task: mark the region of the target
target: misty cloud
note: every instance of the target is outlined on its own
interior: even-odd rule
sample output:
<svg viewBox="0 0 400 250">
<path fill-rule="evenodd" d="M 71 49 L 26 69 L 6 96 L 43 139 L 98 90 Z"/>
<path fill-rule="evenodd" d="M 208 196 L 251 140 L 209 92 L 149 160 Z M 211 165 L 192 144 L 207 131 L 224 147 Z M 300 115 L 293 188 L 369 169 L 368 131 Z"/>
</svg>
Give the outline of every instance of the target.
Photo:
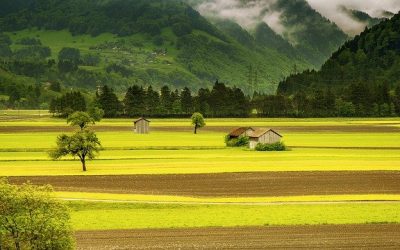
<svg viewBox="0 0 400 250">
<path fill-rule="evenodd" d="M 209 18 L 229 19 L 234 21 L 246 29 L 253 29 L 258 23 L 263 22 L 267 23 L 278 35 L 287 36 L 294 27 L 285 27 L 282 23 L 281 17 L 282 13 L 276 10 L 274 6 L 278 0 L 249 0 L 245 1 L 241 0 L 191 0 L 198 3 L 196 9 L 203 15 Z M 400 11 L 400 0 L 304 0 L 314 9 L 340 27 L 346 33 L 350 35 L 355 35 L 361 32 L 368 24 L 352 18 L 348 12 L 344 11 L 343 7 L 348 9 L 361 11 L 367 13 L 372 17 L 384 17 L 384 12 L 388 11 L 392 13 L 396 13 Z"/>
<path fill-rule="evenodd" d="M 276 0 L 252 0 L 248 1 L 234 0 L 207 0 L 197 6 L 197 10 L 203 15 L 207 17 L 233 20 L 246 29 L 253 29 L 258 23 L 263 22 L 267 23 L 276 33 L 283 34 L 285 29 L 280 20 L 281 13 L 276 11 L 272 11 L 271 8 L 276 2 Z"/>
<path fill-rule="evenodd" d="M 327 1 L 323 0 L 306 0 L 311 6 L 313 8 L 330 20 L 335 23 L 345 32 L 351 35 L 359 34 L 368 24 L 355 20 L 351 17 L 343 10 L 343 6 L 349 9 L 358 10 L 367 13 L 372 17 L 384 17 L 383 11 L 388 11 L 394 13 L 399 12 L 400 8 L 400 0 L 331 0 Z"/>
</svg>

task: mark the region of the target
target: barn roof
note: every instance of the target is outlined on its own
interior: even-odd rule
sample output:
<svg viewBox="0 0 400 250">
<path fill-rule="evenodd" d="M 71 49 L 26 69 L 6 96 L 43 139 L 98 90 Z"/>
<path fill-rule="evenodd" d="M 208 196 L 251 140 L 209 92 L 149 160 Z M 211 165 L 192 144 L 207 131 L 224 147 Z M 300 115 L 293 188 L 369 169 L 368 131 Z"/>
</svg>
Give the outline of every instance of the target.
<svg viewBox="0 0 400 250">
<path fill-rule="evenodd" d="M 248 136 L 251 138 L 258 138 L 271 131 L 272 132 L 279 136 L 279 137 L 283 137 L 283 136 L 274 130 L 269 128 L 258 128 L 260 129 L 253 130 L 253 132 Z"/>
<path fill-rule="evenodd" d="M 238 137 L 240 136 L 248 130 L 250 129 L 254 131 L 254 129 L 250 127 L 239 127 L 241 128 L 237 128 L 228 134 L 230 135 L 228 136 L 234 137 Z"/>
<path fill-rule="evenodd" d="M 140 121 L 143 120 L 148 121 L 146 122 L 150 122 L 151 121 L 145 118 L 141 117 L 133 122 L 135 123 L 135 124 Z"/>
</svg>

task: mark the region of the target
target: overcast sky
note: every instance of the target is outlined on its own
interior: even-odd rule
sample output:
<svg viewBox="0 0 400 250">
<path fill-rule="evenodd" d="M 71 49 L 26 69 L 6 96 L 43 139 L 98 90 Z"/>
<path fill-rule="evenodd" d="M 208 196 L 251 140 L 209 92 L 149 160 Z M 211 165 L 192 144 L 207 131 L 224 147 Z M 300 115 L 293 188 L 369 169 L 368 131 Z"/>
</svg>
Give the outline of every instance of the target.
<svg viewBox="0 0 400 250">
<path fill-rule="evenodd" d="M 334 22 L 346 32 L 353 35 L 360 32 L 365 28 L 365 24 L 357 22 L 344 13 L 340 11 L 340 7 L 343 6 L 347 7 L 349 9 L 353 9 L 362 11 L 367 13 L 371 16 L 376 17 L 382 17 L 382 11 L 389 11 L 393 13 L 399 12 L 400 8 L 400 0 L 307 0 L 310 5 L 324 16 Z"/>
<path fill-rule="evenodd" d="M 235 21 L 245 28 L 250 29 L 262 20 L 268 24 L 276 33 L 281 34 L 285 31 L 285 27 L 281 23 L 280 16 L 282 14 L 276 11 L 262 12 L 265 9 L 274 4 L 277 0 L 255 0 L 244 2 L 240 0 L 208 0 L 196 7 L 204 16 L 217 16 L 221 18 L 231 19 Z M 400 8 L 400 0 L 306 0 L 312 7 L 324 16 L 339 26 L 342 30 L 351 35 L 356 35 L 364 30 L 366 24 L 353 19 L 343 11 L 343 6 L 349 9 L 359 10 L 365 12 L 374 17 L 382 17 L 382 11 L 389 11 L 393 13 L 399 12 Z"/>
</svg>

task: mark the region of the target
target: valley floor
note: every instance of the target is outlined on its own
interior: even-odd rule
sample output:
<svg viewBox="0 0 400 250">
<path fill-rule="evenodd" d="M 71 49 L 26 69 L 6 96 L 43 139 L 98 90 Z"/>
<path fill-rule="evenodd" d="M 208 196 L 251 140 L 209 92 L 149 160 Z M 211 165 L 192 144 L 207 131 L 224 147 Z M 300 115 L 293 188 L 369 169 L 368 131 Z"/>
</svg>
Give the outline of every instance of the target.
<svg viewBox="0 0 400 250">
<path fill-rule="evenodd" d="M 132 121 L 127 119 L 107 119 L 94 126 L 105 149 L 96 160 L 88 162 L 88 173 L 82 173 L 79 162 L 71 158 L 56 162 L 48 159 L 47 151 L 54 146 L 56 137 L 62 132 L 68 133 L 73 130 L 63 120 L 34 115 L 33 111 L 10 115 L 0 115 L 0 176 L 8 177 L 12 183 L 18 184 L 28 181 L 38 184 L 52 184 L 56 190 L 55 197 L 68 201 L 79 249 L 230 248 L 242 249 L 249 248 L 374 248 L 399 249 L 400 245 L 400 124 L 399 118 L 381 119 L 206 119 L 207 127 L 194 136 L 188 119 L 152 119 L 150 135 L 137 135 L 132 132 Z M 272 127 L 284 135 L 284 141 L 290 150 L 283 152 L 256 152 L 245 149 L 233 149 L 224 147 L 224 137 L 232 128 L 240 126 Z"/>
</svg>

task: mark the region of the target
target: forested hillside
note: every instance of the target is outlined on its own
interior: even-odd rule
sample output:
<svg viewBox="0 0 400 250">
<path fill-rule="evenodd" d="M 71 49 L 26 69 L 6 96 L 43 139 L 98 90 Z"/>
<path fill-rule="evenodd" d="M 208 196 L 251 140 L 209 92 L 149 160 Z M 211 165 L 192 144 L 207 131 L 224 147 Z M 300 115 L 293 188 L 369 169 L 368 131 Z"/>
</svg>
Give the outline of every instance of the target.
<svg viewBox="0 0 400 250">
<path fill-rule="evenodd" d="M 400 113 L 400 14 L 396 14 L 392 19 L 383 22 L 371 28 L 366 30 L 352 40 L 346 43 L 336 52 L 332 56 L 322 67 L 320 71 L 307 71 L 303 73 L 291 76 L 279 84 L 278 93 L 285 96 L 292 96 L 297 104 L 305 110 L 307 99 L 317 98 L 321 100 L 318 105 L 319 112 L 323 114 L 335 105 L 335 99 L 340 101 L 344 106 L 347 113 L 360 116 L 379 115 L 387 115 Z"/>
<path fill-rule="evenodd" d="M 278 0 L 274 8 L 282 14 L 281 18 L 286 29 L 283 35 L 286 39 L 294 44 L 294 46 L 303 56 L 307 60 L 317 67 L 318 69 L 326 59 L 330 57 L 332 53 L 348 39 L 348 36 L 334 24 L 310 7 L 308 3 L 304 0 L 294 0 L 290 1 L 286 0 Z"/>
<path fill-rule="evenodd" d="M 241 29 L 239 33 L 217 28 L 189 6 L 181 1 L 147 0 L 118 0 L 106 1 L 72 0 L 64 1 L 58 0 L 14 1 L 0 0 L 1 9 L 0 24 L 4 39 L 0 42 L 1 74 L 16 75 L 13 79 L 23 85 L 27 82 L 45 92 L 47 83 L 57 83 L 66 88 L 83 89 L 94 91 L 98 85 L 108 84 L 121 94 L 133 83 L 145 86 L 152 85 L 157 89 L 166 84 L 174 88 L 182 88 L 187 86 L 193 90 L 209 86 L 218 78 L 232 86 L 240 86 L 250 94 L 254 91 L 273 93 L 276 89 L 277 83 L 285 76 L 293 72 L 294 65 L 301 70 L 312 66 L 302 58 L 284 53 L 278 48 L 257 42 L 248 32 L 236 24 L 235 29 Z M 10 85 L 10 81 L 3 81 L 0 94 L 8 99 L 12 91 L 4 85 Z M 20 98 L 27 98 L 26 91 L 18 90 Z M 250 43 L 246 45 L 240 36 L 248 37 Z"/>
<path fill-rule="evenodd" d="M 240 24 L 256 37 L 260 24 L 263 31 L 268 33 L 264 38 L 268 37 L 265 45 L 275 47 L 288 49 L 287 52 L 292 55 L 300 55 L 303 59 L 312 64 L 314 68 L 319 68 L 331 55 L 340 46 L 348 39 L 348 36 L 335 24 L 330 21 L 315 10 L 304 0 L 279 0 L 275 1 L 265 0 L 233 0 L 225 2 L 221 0 L 185 0 L 191 3 L 194 7 L 200 10 L 202 14 L 214 23 L 218 23 L 222 20 L 227 20 L 235 21 Z"/>
</svg>

